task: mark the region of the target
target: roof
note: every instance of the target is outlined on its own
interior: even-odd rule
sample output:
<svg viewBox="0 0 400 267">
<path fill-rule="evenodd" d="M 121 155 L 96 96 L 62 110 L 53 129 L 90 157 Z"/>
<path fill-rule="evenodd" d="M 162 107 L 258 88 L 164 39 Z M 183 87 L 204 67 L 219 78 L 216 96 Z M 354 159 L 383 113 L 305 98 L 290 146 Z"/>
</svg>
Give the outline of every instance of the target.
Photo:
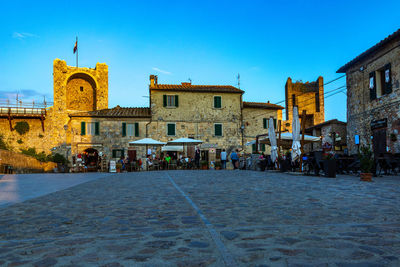
<svg viewBox="0 0 400 267">
<path fill-rule="evenodd" d="M 243 108 L 252 108 L 269 109 L 284 109 L 284 107 L 279 105 L 270 103 L 254 102 L 245 102 L 244 100 L 243 104 Z"/>
<path fill-rule="evenodd" d="M 178 85 L 172 84 L 159 84 L 151 85 L 150 88 L 151 90 L 170 91 L 191 92 L 206 92 L 227 93 L 238 93 L 242 94 L 245 92 L 233 86 L 227 85 L 193 85 L 190 83 L 183 83 L 181 84 L 176 84 Z"/>
<path fill-rule="evenodd" d="M 325 122 L 314 125 L 306 129 L 306 130 L 310 130 L 314 128 L 319 128 L 326 125 L 331 124 L 338 124 L 347 125 L 347 123 L 345 122 L 340 121 L 336 119 L 332 119 L 332 120 L 325 121 Z"/>
<path fill-rule="evenodd" d="M 150 108 L 146 107 L 139 107 L 129 108 L 117 106 L 116 107 L 109 109 L 103 109 L 94 111 L 80 112 L 69 114 L 70 117 L 102 117 L 109 118 L 107 117 L 122 118 L 150 118 L 151 116 L 151 112 Z"/>
<path fill-rule="evenodd" d="M 358 62 L 366 58 L 375 52 L 395 39 L 400 37 L 400 29 L 398 29 L 398 30 L 376 44 L 372 47 L 367 50 L 337 70 L 337 73 L 344 73 L 352 66 Z"/>
</svg>

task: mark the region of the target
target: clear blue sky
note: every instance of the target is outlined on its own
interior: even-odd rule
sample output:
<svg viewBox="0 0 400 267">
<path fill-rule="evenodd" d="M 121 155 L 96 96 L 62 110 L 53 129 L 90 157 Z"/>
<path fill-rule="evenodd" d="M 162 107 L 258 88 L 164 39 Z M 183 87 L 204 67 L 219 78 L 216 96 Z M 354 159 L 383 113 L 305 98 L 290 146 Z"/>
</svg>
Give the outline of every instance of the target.
<svg viewBox="0 0 400 267">
<path fill-rule="evenodd" d="M 237 73 L 241 75 L 241 88 L 245 90 L 244 101 L 269 101 L 275 103 L 284 99 L 284 86 L 288 76 L 294 80 L 313 81 L 321 74 L 326 82 L 340 76 L 335 70 L 400 27 L 400 1 L 238 1 L 201 1 L 17 1 L 1 1 L 0 16 L 0 98 L 13 97 L 13 93 L 19 92 L 27 99 L 40 99 L 43 94 L 48 98 L 53 97 L 52 63 L 55 58 L 65 59 L 69 65 L 75 65 L 75 57 L 72 52 L 76 35 L 79 39 L 79 66 L 94 67 L 97 61 L 109 64 L 109 106 L 146 106 L 149 99 L 142 97 L 148 95 L 149 74 L 159 74 L 159 83 L 179 83 L 190 78 L 194 84 L 237 84 Z M 325 100 L 326 119 L 336 118 L 346 121 L 346 95 L 341 93 Z M 345 84 L 344 78 L 325 87 L 325 91 L 334 89 Z"/>
</svg>

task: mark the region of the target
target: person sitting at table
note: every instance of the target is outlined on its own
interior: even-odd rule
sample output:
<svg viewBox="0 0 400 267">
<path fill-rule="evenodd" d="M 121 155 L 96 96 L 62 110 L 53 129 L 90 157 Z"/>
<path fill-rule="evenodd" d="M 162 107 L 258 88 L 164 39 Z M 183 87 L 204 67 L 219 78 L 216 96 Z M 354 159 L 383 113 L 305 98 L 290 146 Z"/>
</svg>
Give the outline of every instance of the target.
<svg viewBox="0 0 400 267">
<path fill-rule="evenodd" d="M 151 168 L 153 164 L 151 155 L 148 155 L 147 159 L 146 157 L 147 169 L 150 169 Z"/>
</svg>

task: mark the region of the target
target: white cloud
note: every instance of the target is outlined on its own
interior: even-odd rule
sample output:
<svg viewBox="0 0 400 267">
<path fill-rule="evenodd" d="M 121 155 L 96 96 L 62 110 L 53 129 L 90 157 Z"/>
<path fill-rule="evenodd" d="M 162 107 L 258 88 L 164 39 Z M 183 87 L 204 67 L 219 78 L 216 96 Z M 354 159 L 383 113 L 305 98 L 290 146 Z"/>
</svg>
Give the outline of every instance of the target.
<svg viewBox="0 0 400 267">
<path fill-rule="evenodd" d="M 26 38 L 33 37 L 39 37 L 36 35 L 31 33 L 21 32 L 14 32 L 12 35 L 12 37 L 17 39 L 22 40 Z"/>
<path fill-rule="evenodd" d="M 168 71 L 160 69 L 156 67 L 151 68 L 155 71 L 168 75 L 171 75 L 172 73 Z"/>
</svg>

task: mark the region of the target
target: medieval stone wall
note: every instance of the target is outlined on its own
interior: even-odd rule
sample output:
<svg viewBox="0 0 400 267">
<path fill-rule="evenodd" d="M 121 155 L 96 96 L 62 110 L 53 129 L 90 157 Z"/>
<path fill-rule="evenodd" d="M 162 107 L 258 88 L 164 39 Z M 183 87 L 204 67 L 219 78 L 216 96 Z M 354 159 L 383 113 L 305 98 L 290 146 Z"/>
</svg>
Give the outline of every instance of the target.
<svg viewBox="0 0 400 267">
<path fill-rule="evenodd" d="M 400 125 L 400 47 L 398 47 L 398 42 L 393 42 L 382 48 L 373 55 L 351 67 L 347 72 L 347 129 L 348 137 L 347 141 L 350 153 L 357 153 L 358 146 L 355 143 L 355 136 L 358 135 L 360 139 L 360 145 L 370 145 L 372 142 L 371 137 L 373 133 L 371 129 L 371 122 L 382 119 L 387 119 L 386 137 L 386 141 L 389 151 L 396 153 L 400 153 L 400 143 L 399 139 Z M 382 68 L 389 63 L 391 64 L 391 77 L 392 93 L 378 97 L 373 100 L 370 99 L 369 78 L 369 74 Z M 393 141 L 391 136 L 394 136 L 397 140 Z"/>
</svg>

